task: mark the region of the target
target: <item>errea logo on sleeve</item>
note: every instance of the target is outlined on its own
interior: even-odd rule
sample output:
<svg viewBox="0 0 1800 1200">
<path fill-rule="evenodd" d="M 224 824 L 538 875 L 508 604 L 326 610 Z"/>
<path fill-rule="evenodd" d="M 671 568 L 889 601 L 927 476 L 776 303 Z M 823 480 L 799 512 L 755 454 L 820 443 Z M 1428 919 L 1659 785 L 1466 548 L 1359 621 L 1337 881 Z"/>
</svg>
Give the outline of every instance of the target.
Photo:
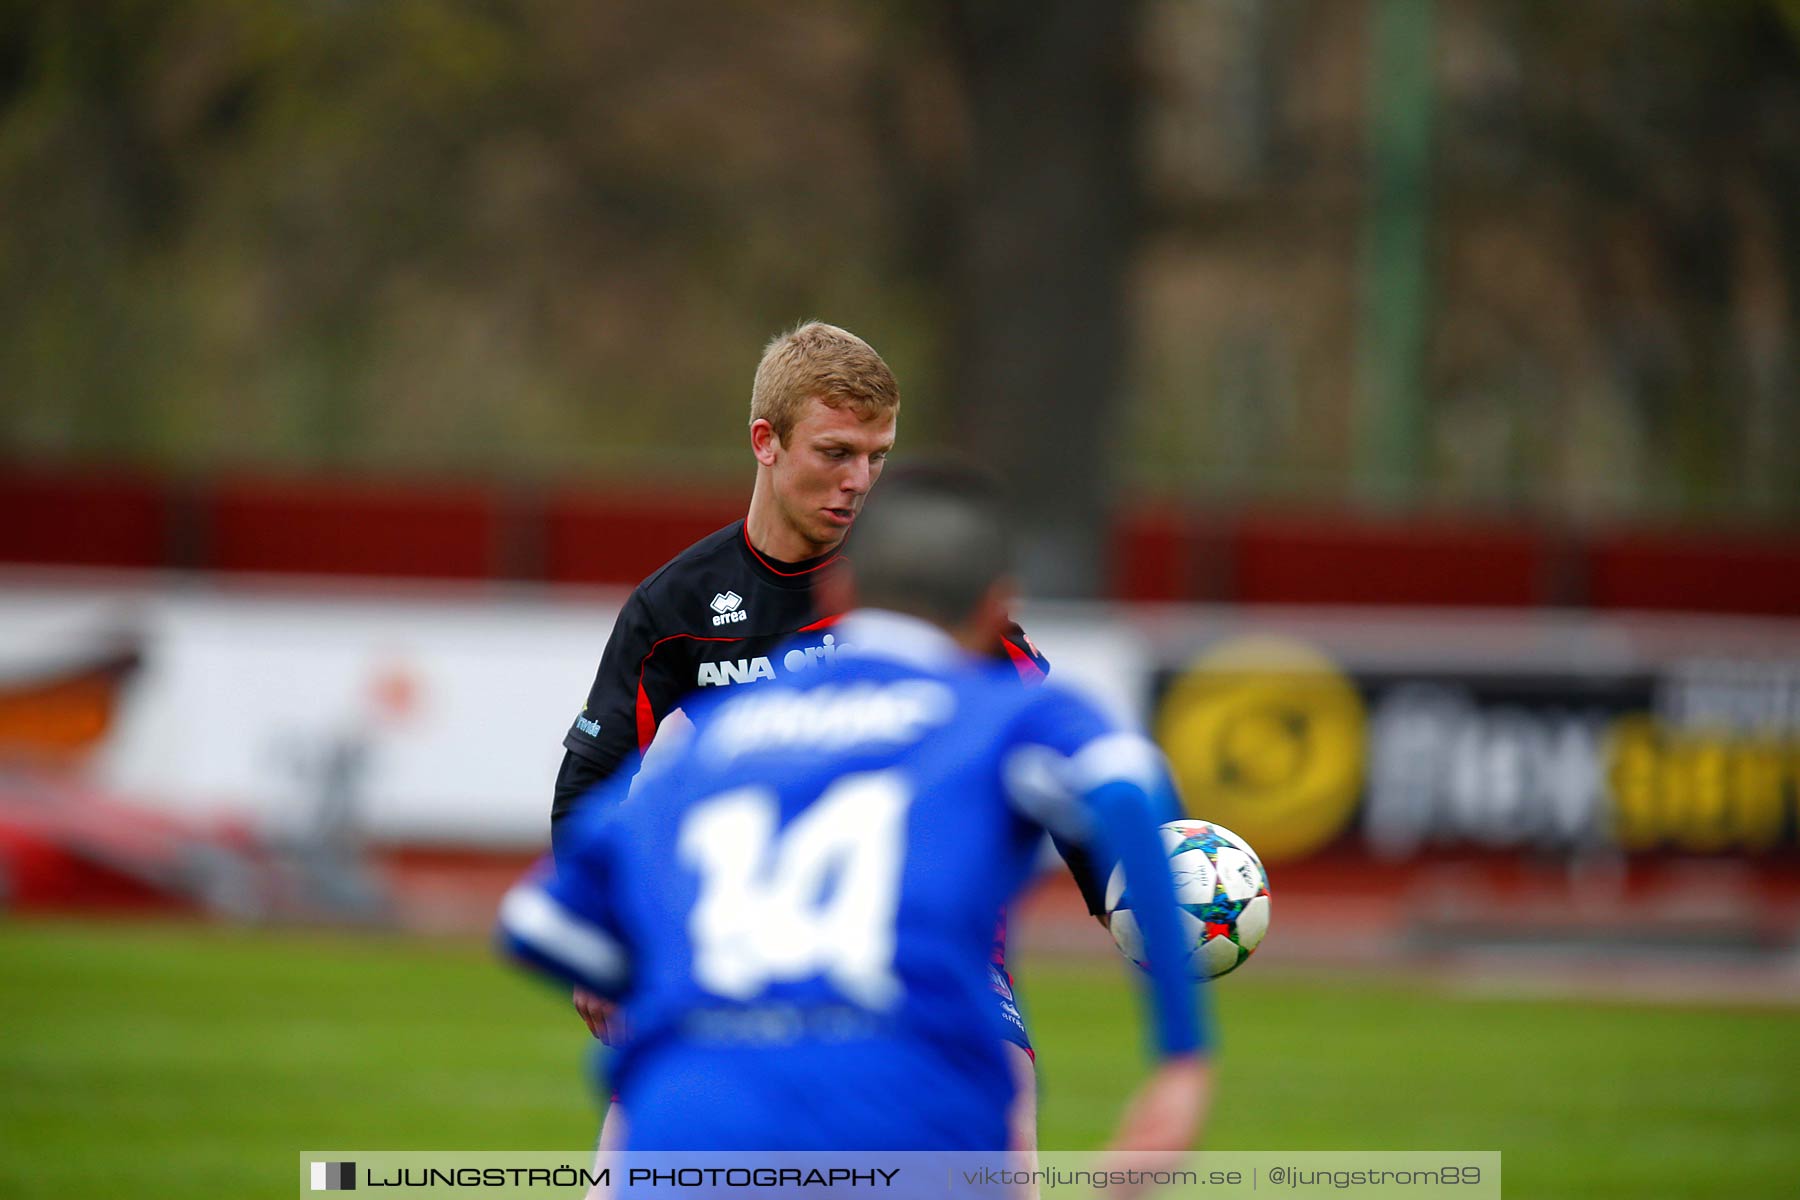
<svg viewBox="0 0 1800 1200">
<path fill-rule="evenodd" d="M 714 595 L 710 606 L 715 615 L 712 619 L 712 624 L 717 627 L 725 624 L 739 622 L 747 619 L 747 612 L 741 608 L 743 598 L 734 591 L 728 591 Z"/>
</svg>

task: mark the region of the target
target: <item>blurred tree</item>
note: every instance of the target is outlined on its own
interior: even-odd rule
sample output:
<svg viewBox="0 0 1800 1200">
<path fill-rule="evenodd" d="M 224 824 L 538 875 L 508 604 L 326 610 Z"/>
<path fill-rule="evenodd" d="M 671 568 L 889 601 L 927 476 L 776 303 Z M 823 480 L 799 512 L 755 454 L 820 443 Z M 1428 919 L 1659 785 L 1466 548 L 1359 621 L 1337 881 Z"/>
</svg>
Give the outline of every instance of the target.
<svg viewBox="0 0 1800 1200">
<path fill-rule="evenodd" d="M 1430 86 L 1434 92 L 1428 182 L 1433 214 L 1420 265 L 1428 319 L 1416 426 L 1389 441 L 1412 457 L 1417 504 L 1495 507 L 1586 519 L 1618 516 L 1789 519 L 1800 509 L 1800 477 L 1785 461 L 1800 437 L 1798 254 L 1800 250 L 1800 5 L 1793 0 L 1642 4 L 1540 0 L 1436 0 Z M 1359 233 L 1374 198 L 1390 199 L 1362 151 L 1381 90 L 1360 75 L 1380 13 L 1416 8 L 1410 1 L 1283 0 L 1198 6 L 1162 0 L 1149 6 L 1150 215 L 1137 260 L 1139 325 L 1125 461 L 1139 486 L 1206 499 L 1307 499 L 1329 505 L 1352 496 L 1351 479 Z M 1246 371 L 1245 347 L 1256 344 L 1283 369 Z M 1260 89 L 1234 82 L 1246 63 L 1259 64 Z M 1416 313 L 1394 313 L 1393 330 L 1407 330 Z"/>
<path fill-rule="evenodd" d="M 1714 4 L 1568 5 L 1528 0 L 1508 5 L 1467 7 L 1475 26 L 1509 47 L 1506 66 L 1447 79 L 1455 114 L 1445 170 L 1451 259 L 1438 362 L 1462 360 L 1462 372 L 1506 370 L 1505 361 L 1551 363 L 1552 398 L 1520 397 L 1520 416 L 1535 412 L 1561 435 L 1536 439 L 1533 455 L 1559 507 L 1592 510 L 1597 502 L 1700 515 L 1735 509 L 1773 515 L 1800 504 L 1800 477 L 1787 466 L 1788 448 L 1800 441 L 1794 357 L 1800 287 L 1800 37 L 1792 3 L 1737 0 Z M 1498 320 L 1510 327 L 1476 367 L 1474 341 Z M 1612 402 L 1620 415 L 1610 423 L 1576 419 Z"/>
<path fill-rule="evenodd" d="M 0 268 L 8 284 L 0 298 L 0 449 L 10 454 L 124 457 L 174 465 L 481 472 L 533 477 L 595 470 L 703 479 L 742 469 L 746 385 L 762 341 L 781 326 L 819 314 L 869 333 L 910 381 L 932 361 L 930 327 L 918 290 L 882 278 L 892 261 L 878 197 L 880 151 L 848 97 L 867 71 L 870 14 L 818 0 L 675 0 L 654 6 L 588 6 L 549 0 L 399 0 L 384 4 L 245 4 L 229 0 L 0 0 Z M 931 388 L 912 388 L 913 412 L 930 408 Z"/>
<path fill-rule="evenodd" d="M 1421 449 L 1425 419 L 1423 361 L 1431 303 L 1426 285 L 1431 142 L 1433 6 L 1430 0 L 1377 0 L 1370 13 L 1367 212 L 1361 268 L 1358 380 L 1358 488 L 1366 498 L 1395 508 L 1414 504 L 1423 468 Z"/>
<path fill-rule="evenodd" d="M 1163 0 L 1045 6 L 1010 0 L 845 5 L 823 0 L 671 0 L 654 6 L 491 0 L 260 4 L 234 0 L 0 0 L 0 456 L 122 459 L 173 468 L 457 472 L 534 482 L 572 475 L 741 483 L 743 392 L 760 343 L 780 326 L 817 315 L 865 332 L 893 362 L 905 386 L 907 446 L 949 441 L 1013 474 L 1030 524 L 1032 582 L 1059 592 L 1089 591 L 1102 574 L 1098 534 L 1113 481 L 1207 502 L 1351 498 L 1358 233 L 1367 210 L 1368 0 Z M 1800 0 L 1641 4 L 1435 0 L 1426 338 L 1416 456 L 1418 502 L 1585 515 L 1747 515 L 1780 522 L 1800 511 L 1800 362 Z"/>
<path fill-rule="evenodd" d="M 970 144 L 949 298 L 950 389 L 965 444 L 1008 478 L 1020 520 L 1023 570 L 1034 592 L 1063 596 L 1092 595 L 1105 585 L 1104 549 L 1127 336 L 1126 278 L 1136 226 L 1136 3 L 1044 5 L 1027 0 L 955 0 L 949 7 L 953 45 L 968 97 Z"/>
</svg>

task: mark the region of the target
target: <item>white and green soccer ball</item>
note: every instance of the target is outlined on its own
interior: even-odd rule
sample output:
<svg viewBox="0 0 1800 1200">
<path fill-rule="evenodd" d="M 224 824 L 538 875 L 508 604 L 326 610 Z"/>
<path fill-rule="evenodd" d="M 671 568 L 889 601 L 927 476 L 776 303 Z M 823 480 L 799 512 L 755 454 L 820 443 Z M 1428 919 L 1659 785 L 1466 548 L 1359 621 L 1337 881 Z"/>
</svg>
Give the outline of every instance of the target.
<svg viewBox="0 0 1800 1200">
<path fill-rule="evenodd" d="M 1196 978 L 1209 979 L 1227 974 L 1243 963 L 1263 940 L 1270 920 L 1270 891 L 1266 872 L 1257 854 L 1242 838 L 1219 825 L 1191 818 L 1165 823 L 1158 829 L 1167 853 L 1184 930 L 1188 933 L 1188 968 Z M 1110 930 L 1124 956 L 1141 967 L 1147 967 L 1143 938 L 1121 868 L 1114 868 L 1105 896 Z"/>
</svg>

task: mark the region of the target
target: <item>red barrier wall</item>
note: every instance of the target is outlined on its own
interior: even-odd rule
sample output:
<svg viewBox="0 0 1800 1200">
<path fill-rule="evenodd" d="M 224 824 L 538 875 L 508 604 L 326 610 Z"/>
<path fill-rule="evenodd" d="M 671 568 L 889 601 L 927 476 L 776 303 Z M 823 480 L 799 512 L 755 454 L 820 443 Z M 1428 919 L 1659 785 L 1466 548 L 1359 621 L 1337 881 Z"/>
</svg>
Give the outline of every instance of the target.
<svg viewBox="0 0 1800 1200">
<path fill-rule="evenodd" d="M 373 483 L 235 478 L 222 481 L 202 501 L 201 566 L 214 570 L 419 578 L 491 578 L 501 573 L 502 556 L 499 511 L 495 496 L 477 487 L 388 486 Z"/>
<path fill-rule="evenodd" d="M 1598 540 L 1589 550 L 1589 598 L 1594 607 L 1635 608 L 1778 615 L 1800 614 L 1800 538 L 1641 531 Z"/>
<path fill-rule="evenodd" d="M 1549 537 L 1530 528 L 1434 519 L 1407 519 L 1379 523 L 1347 517 L 1252 515 L 1241 521 L 1235 543 L 1235 598 L 1241 601 L 1316 604 L 1473 606 L 1504 607 L 1528 606 L 1545 600 L 1551 553 Z"/>
<path fill-rule="evenodd" d="M 743 516 L 744 498 L 716 496 L 650 503 L 641 494 L 629 496 L 563 491 L 549 497 L 544 508 L 544 578 L 557 583 L 637 583 L 691 543 Z"/>
<path fill-rule="evenodd" d="M 0 561 L 69 565 L 146 568 L 166 563 L 171 515 L 167 486 L 135 473 L 92 470 L 35 469 L 0 466 Z"/>
<path fill-rule="evenodd" d="M 742 495 L 688 492 L 675 500 L 649 499 L 649 488 L 626 493 L 565 489 L 538 496 L 481 486 L 235 477 L 190 487 L 123 472 L 0 468 L 0 562 L 355 576 L 633 584 L 685 545 L 743 515 Z M 1126 507 L 1116 521 L 1109 592 L 1127 600 L 1311 604 L 1527 607 L 1546 604 L 1800 616 L 1800 535 L 1628 530 L 1576 533 L 1514 522 L 1416 516 L 1381 520 L 1338 513 L 1216 513 L 1147 502 Z"/>
</svg>

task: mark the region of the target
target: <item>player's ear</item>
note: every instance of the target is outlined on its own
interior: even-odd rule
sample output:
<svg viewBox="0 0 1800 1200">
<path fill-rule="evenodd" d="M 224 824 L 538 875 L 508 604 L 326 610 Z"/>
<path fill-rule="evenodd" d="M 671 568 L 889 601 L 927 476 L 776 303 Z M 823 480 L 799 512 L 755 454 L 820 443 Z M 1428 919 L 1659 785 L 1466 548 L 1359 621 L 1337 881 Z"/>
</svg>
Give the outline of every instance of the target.
<svg viewBox="0 0 1800 1200">
<path fill-rule="evenodd" d="M 781 439 L 770 422 L 763 418 L 757 418 L 750 423 L 750 437 L 753 453 L 761 465 L 773 467 L 781 444 Z"/>
</svg>

